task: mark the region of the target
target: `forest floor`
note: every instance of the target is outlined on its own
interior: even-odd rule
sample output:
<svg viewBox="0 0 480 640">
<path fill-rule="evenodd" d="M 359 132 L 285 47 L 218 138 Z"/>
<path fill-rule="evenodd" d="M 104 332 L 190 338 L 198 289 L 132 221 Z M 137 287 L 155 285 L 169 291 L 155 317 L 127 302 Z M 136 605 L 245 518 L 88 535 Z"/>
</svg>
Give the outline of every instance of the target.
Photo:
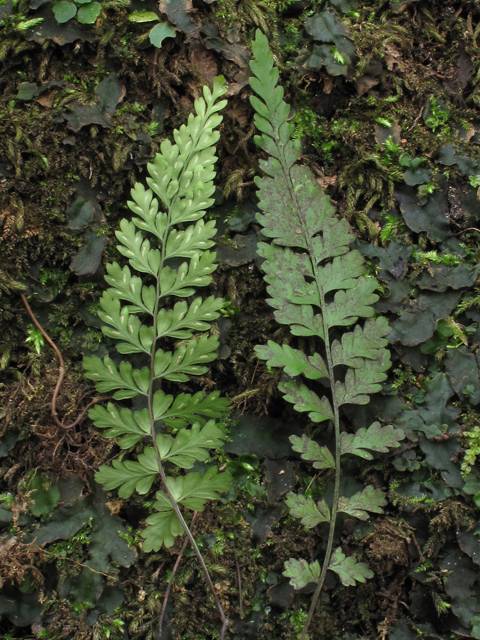
<svg viewBox="0 0 480 640">
<path fill-rule="evenodd" d="M 375 577 L 354 589 L 327 581 L 309 640 L 337 638 L 480 638 L 479 528 L 480 380 L 480 0 L 366 0 L 172 0 L 158 4 L 153 0 L 53 3 L 48 0 L 4 0 L 0 5 L 0 513 L 0 638 L 159 639 L 158 623 L 166 586 L 182 542 L 157 553 L 143 553 L 140 533 L 152 504 L 139 496 L 124 500 L 93 482 L 94 472 L 119 453 L 114 440 L 105 440 L 87 417 L 69 431 L 55 426 L 50 404 L 59 376 L 59 359 L 37 330 L 19 295 L 23 289 L 33 313 L 65 358 L 65 377 L 55 403 L 62 423 L 72 423 L 96 393 L 81 369 L 83 355 L 107 355 L 113 344 L 102 335 L 97 311 L 107 263 L 117 258 L 115 230 L 124 214 L 131 187 L 141 181 L 162 140 L 185 121 L 202 89 L 221 73 L 229 85 L 221 132 L 215 206 L 208 215 L 217 222 L 217 268 L 210 293 L 226 299 L 218 325 L 220 356 L 199 382 L 179 384 L 182 391 L 218 390 L 231 401 L 229 441 L 214 459 L 234 476 L 233 492 L 198 515 L 194 531 L 229 619 L 228 638 L 274 640 L 299 637 L 312 595 L 295 592 L 282 574 L 284 562 L 293 556 L 311 560 L 324 542 L 323 530 L 309 531 L 287 514 L 285 492 L 310 485 L 306 466 L 292 452 L 287 436 L 304 431 L 314 437 L 315 428 L 283 401 L 277 387 L 280 376 L 257 359 L 253 347 L 270 339 L 288 340 L 268 304 L 259 255 L 254 176 L 260 174 L 248 80 L 254 29 L 262 28 L 276 57 L 303 157 L 342 216 L 349 220 L 370 275 L 378 277 L 380 298 L 375 311 L 388 317 L 393 365 L 382 391 L 366 406 L 346 408 L 342 421 L 353 432 L 379 419 L 403 427 L 408 437 L 397 452 L 345 469 L 344 484 L 352 493 L 361 481 L 387 490 L 389 501 L 384 513 L 365 521 L 343 520 L 340 543 L 368 563 Z M 218 637 L 219 621 L 191 551 L 186 551 L 170 597 L 162 640 L 200 640 Z M 158 19 L 176 28 L 156 49 L 148 34 Z M 157 14 L 143 23 L 140 11 Z"/>
</svg>

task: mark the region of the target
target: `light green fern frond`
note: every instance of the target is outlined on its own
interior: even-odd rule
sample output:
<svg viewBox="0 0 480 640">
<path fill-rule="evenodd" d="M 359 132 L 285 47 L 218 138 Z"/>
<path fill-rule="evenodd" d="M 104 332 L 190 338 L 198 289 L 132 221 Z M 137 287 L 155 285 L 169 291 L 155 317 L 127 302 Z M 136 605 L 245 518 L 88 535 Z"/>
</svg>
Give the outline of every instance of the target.
<svg viewBox="0 0 480 640">
<path fill-rule="evenodd" d="M 120 497 L 127 498 L 135 491 L 142 495 L 150 491 L 154 483 L 161 479 L 164 487 L 157 492 L 155 508 L 160 512 L 147 520 L 144 550 L 158 550 L 163 544 L 170 546 L 187 525 L 179 509 L 202 510 L 206 501 L 215 499 L 230 487 L 230 476 L 211 467 L 202 478 L 196 474 L 166 476 L 163 468 L 166 464 L 171 471 L 191 468 L 195 462 L 208 459 L 209 451 L 221 446 L 226 434 L 210 419 L 220 417 L 228 408 L 228 402 L 217 393 L 167 394 L 160 388 L 163 380 L 171 382 L 188 382 L 191 376 L 203 375 L 217 355 L 218 337 L 208 334 L 212 322 L 218 318 L 223 301 L 214 297 L 187 299 L 195 295 L 198 288 L 209 286 L 215 267 L 215 254 L 210 251 L 216 231 L 214 220 L 206 223 L 202 218 L 213 202 L 216 155 L 214 146 L 219 137 L 218 127 L 223 119 L 218 113 L 227 103 L 220 99 L 226 92 L 223 78 L 215 78 L 213 92 L 205 86 L 203 98 L 195 100 L 195 114 L 190 115 L 187 123 L 174 132 L 174 143 L 164 139 L 153 163 L 148 165 L 147 187 L 137 183 L 131 192 L 132 200 L 127 203 L 133 214 L 131 220 L 123 219 L 117 234 L 119 252 L 128 259 L 129 265 L 109 264 L 105 278 L 109 286 L 101 298 L 99 315 L 105 325 L 102 329 L 105 335 L 117 341 L 116 349 L 123 356 L 134 356 L 133 360 L 91 357 L 84 358 L 85 375 L 95 382 L 99 392 L 113 393 L 113 399 L 119 401 L 144 396 L 147 407 L 139 412 L 110 402 L 106 408 L 97 405 L 89 411 L 90 417 L 107 438 L 119 438 L 118 445 L 125 450 L 141 442 L 151 442 L 135 460 L 125 459 L 100 468 L 95 478 L 108 489 L 118 489 Z M 173 298 L 182 299 L 172 305 Z"/>
</svg>

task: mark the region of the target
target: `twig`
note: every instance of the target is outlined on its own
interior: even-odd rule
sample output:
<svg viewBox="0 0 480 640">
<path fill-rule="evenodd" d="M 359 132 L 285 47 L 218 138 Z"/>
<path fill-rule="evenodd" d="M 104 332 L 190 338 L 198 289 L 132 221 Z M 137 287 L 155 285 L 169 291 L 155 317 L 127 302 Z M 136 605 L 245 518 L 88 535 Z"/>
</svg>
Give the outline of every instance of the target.
<svg viewBox="0 0 480 640">
<path fill-rule="evenodd" d="M 168 583 L 166 592 L 164 597 L 161 614 L 159 622 L 159 630 L 160 638 L 162 635 L 163 623 L 167 605 L 168 600 L 173 584 L 174 579 L 184 553 L 189 543 L 189 538 L 186 536 L 174 566 L 172 572 L 170 579 Z M 193 532 L 195 521 L 198 515 L 198 512 L 194 512 L 190 526 L 190 529 L 193 535 Z"/>
<path fill-rule="evenodd" d="M 58 379 L 53 393 L 51 405 L 51 414 L 56 426 L 66 430 L 72 429 L 82 421 L 88 409 L 103 399 L 98 397 L 93 399 L 81 412 L 75 421 L 68 425 L 63 424 L 58 418 L 56 406 L 57 399 L 65 374 L 65 367 L 63 358 L 61 353 L 50 337 L 39 323 L 34 314 L 25 296 L 22 292 L 18 292 L 27 311 L 36 327 L 37 327 L 45 339 L 54 351 L 59 362 L 59 368 Z M 6 274 L 10 280 L 15 281 L 9 274 Z"/>
<path fill-rule="evenodd" d="M 422 116 L 424 111 L 424 107 L 422 107 L 419 114 L 415 120 L 413 124 L 408 130 L 409 131 L 411 131 L 416 125 Z"/>
<path fill-rule="evenodd" d="M 154 54 L 152 64 L 152 74 L 154 81 L 157 75 L 157 68 L 158 62 L 159 50 L 160 49 L 156 48 Z"/>
<path fill-rule="evenodd" d="M 230 401 L 231 402 L 235 404 L 242 404 L 240 403 L 244 401 L 244 399 L 251 397 L 255 395 L 261 391 L 261 388 L 257 388 L 253 389 L 248 389 L 244 392 L 241 393 L 233 398 L 230 398 L 227 396 Z"/>
<path fill-rule="evenodd" d="M 252 385 L 258 368 L 259 363 L 259 359 L 257 357 L 257 362 L 251 379 L 250 384 L 251 385 Z"/>
<path fill-rule="evenodd" d="M 66 434 L 64 434 L 59 440 L 53 452 L 52 456 L 52 460 L 54 459 L 56 454 L 57 450 L 59 447 L 63 442 Z"/>
<path fill-rule="evenodd" d="M 462 233 L 466 233 L 464 232 L 471 230 L 475 231 L 480 232 L 480 229 L 474 228 L 468 228 L 466 229 L 460 230 L 460 231 L 452 235 L 455 235 L 453 236 L 460 235 Z"/>
<path fill-rule="evenodd" d="M 55 558 L 62 561 L 65 560 L 73 563 L 85 568 L 94 573 L 118 581 L 118 577 L 117 577 L 95 570 L 89 566 L 76 560 L 66 557 L 61 557 L 54 553 L 46 551 L 42 548 L 42 552 Z"/>
<path fill-rule="evenodd" d="M 320 475 L 320 472 L 318 472 L 311 480 L 307 487 L 305 491 L 305 493 L 309 490 L 311 486 L 316 480 Z"/>
<path fill-rule="evenodd" d="M 240 619 L 243 619 L 243 606 L 242 585 L 240 569 L 238 561 L 236 554 L 236 548 L 234 543 L 233 548 L 234 546 L 234 551 L 236 567 L 238 584 L 239 600 L 239 611 Z"/>
<path fill-rule="evenodd" d="M 419 562 L 422 563 L 424 562 L 424 557 L 421 549 L 419 544 L 413 531 L 411 533 L 411 537 L 413 540 L 416 547 L 417 551 L 419 555 Z"/>
</svg>

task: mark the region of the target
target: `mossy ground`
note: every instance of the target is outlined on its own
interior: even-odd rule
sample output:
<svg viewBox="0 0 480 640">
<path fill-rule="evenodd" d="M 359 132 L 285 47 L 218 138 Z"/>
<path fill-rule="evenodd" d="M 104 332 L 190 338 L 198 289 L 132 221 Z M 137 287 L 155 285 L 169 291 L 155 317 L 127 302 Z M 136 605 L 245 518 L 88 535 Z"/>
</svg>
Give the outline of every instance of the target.
<svg viewBox="0 0 480 640">
<path fill-rule="evenodd" d="M 79 181 L 93 188 L 104 219 L 93 231 L 107 239 L 102 262 L 116 257 L 114 231 L 123 214 L 130 187 L 145 176 L 145 163 L 153 156 L 162 139 L 185 120 L 201 87 L 222 72 L 233 86 L 219 142 L 219 194 L 240 204 L 253 196 L 259 155 L 253 141 L 253 120 L 244 83 L 246 66 L 242 61 L 256 26 L 267 32 L 278 60 L 304 158 L 363 241 L 386 246 L 393 238 L 428 249 L 436 248 L 424 233 L 416 236 L 403 223 L 391 220 L 389 235 L 379 236 L 392 201 L 394 186 L 403 173 L 398 162 L 400 151 L 423 159 L 434 189 L 445 170 L 453 186 L 463 184 L 458 169 L 435 163 L 436 152 L 446 144 L 472 138 L 479 115 L 480 95 L 479 2 L 370 2 L 343 18 L 355 43 L 357 57 L 347 76 L 330 76 L 326 70 L 310 71 L 296 61 L 297 52 L 306 45 L 301 23 L 322 5 L 316 2 L 220 1 L 193 7 L 198 24 L 209 25 L 203 36 L 189 39 L 180 32 L 159 51 L 149 46 L 141 28 L 130 23 L 125 3 L 107 2 L 89 41 L 65 43 L 27 41 L 14 18 L 7 18 L 0 43 L 3 66 L 0 76 L 0 281 L 1 435 L 19 434 L 18 441 L 0 460 L 1 489 L 15 517 L 9 529 L 19 539 L 16 549 L 0 556 L 0 569 L 6 582 L 15 583 L 25 566 L 39 586 L 44 608 L 39 622 L 27 626 L 15 625 L 5 617 L 0 622 L 0 632 L 4 638 L 155 638 L 167 578 L 180 547 L 147 556 L 139 549 L 137 531 L 147 513 L 141 500 L 124 502 L 111 495 L 111 507 L 128 527 L 138 557 L 133 567 L 121 569 L 105 584 L 123 587 L 124 600 L 115 612 L 88 619 L 89 606 L 61 596 L 61 583 L 78 572 L 88 557 L 88 531 L 69 545 L 46 546 L 49 557 L 22 542 L 30 525 L 22 525 L 21 514 L 27 513 L 29 494 L 24 480 L 32 470 L 49 472 L 54 479 L 73 473 L 84 479 L 87 494 L 92 473 L 114 454 L 114 444 L 101 438 L 88 420 L 67 435 L 52 425 L 49 405 L 58 374 L 58 363 L 47 344 L 38 353 L 25 341 L 32 323 L 5 273 L 27 284 L 32 309 L 63 353 L 67 374 L 56 406 L 64 422 L 72 421 L 95 392 L 81 375 L 81 353 L 101 350 L 101 337 L 94 311 L 103 285 L 103 266 L 92 277 L 74 273 L 71 262 L 84 243 L 84 230 L 67 230 L 68 208 L 76 196 Z M 303 625 L 309 594 L 293 597 L 273 591 L 286 559 L 292 556 L 314 559 L 322 541 L 283 513 L 261 542 L 251 540 L 251 525 L 259 509 L 268 509 L 263 466 L 247 468 L 242 481 L 228 501 L 205 510 L 197 519 L 196 530 L 236 638 L 293 639 Z M 453 528 L 471 519 L 468 509 L 451 498 L 434 505 L 414 504 L 392 486 L 387 514 L 362 531 L 346 520 L 341 543 L 369 562 L 377 577 L 353 591 L 329 583 L 310 638 L 385 637 L 390 625 L 401 615 L 416 543 L 413 528 L 404 521 L 405 512 L 419 509 L 419 527 L 429 534 L 422 554 L 436 558 L 451 541 Z M 274 337 L 286 340 L 267 305 L 261 271 L 252 258 L 238 267 L 220 263 L 211 291 L 230 300 L 224 315 L 231 322 L 227 342 L 230 352 L 199 382 L 203 388 L 220 390 L 231 399 L 236 412 L 281 418 L 287 410 L 275 390 L 279 376 L 257 361 L 252 347 Z M 167 617 L 175 622 L 172 638 L 203 640 L 219 636 L 213 603 L 205 590 L 193 557 L 187 554 L 176 580 Z M 94 103 L 96 86 L 114 70 L 127 90 L 108 128 L 91 121 L 72 134 L 63 116 L 69 105 Z M 60 80 L 39 97 L 24 102 L 16 97 L 20 82 L 43 83 Z M 398 151 L 388 155 L 378 136 L 389 125 L 402 127 Z M 380 467 L 360 472 L 379 487 L 392 480 L 392 465 Z M 425 376 L 397 377 L 397 390 L 404 393 L 425 384 Z M 421 116 L 432 99 L 447 106 L 448 117 L 434 114 L 429 126 Z M 473 254 L 478 252 L 478 235 L 468 235 L 466 223 L 457 232 Z M 229 53 L 207 46 L 205 38 L 216 28 Z M 431 589 L 443 599 L 441 575 L 432 569 Z M 464 404 L 466 429 L 477 425 L 478 414 Z M 301 465 L 295 471 L 305 489 L 310 481 Z M 222 454 L 221 465 L 237 465 L 237 456 Z M 20 2 L 13 16 L 28 13 L 27 4 Z M 235 233 L 227 230 L 222 238 L 227 245 Z M 478 147 L 470 146 L 470 157 L 478 157 Z M 396 372 L 409 369 L 397 362 Z"/>
</svg>

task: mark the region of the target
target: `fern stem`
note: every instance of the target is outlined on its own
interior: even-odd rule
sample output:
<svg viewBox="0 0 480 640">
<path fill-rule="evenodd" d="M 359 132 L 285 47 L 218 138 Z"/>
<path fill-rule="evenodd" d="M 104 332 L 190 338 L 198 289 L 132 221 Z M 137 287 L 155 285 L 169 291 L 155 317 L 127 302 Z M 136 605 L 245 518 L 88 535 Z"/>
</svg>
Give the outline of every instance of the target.
<svg viewBox="0 0 480 640">
<path fill-rule="evenodd" d="M 154 446 L 156 452 L 160 475 L 165 492 L 170 501 L 175 512 L 184 530 L 189 542 L 192 547 L 203 572 L 209 588 L 214 598 L 216 606 L 220 614 L 222 621 L 221 640 L 225 640 L 226 626 L 226 617 L 204 559 L 190 529 L 183 516 L 175 500 L 168 487 L 166 475 L 162 463 L 161 458 L 155 438 L 153 438 Z M 150 401 L 149 403 L 149 412 L 150 410 Z M 152 432 L 153 430 L 153 421 L 152 423 Z"/>
<path fill-rule="evenodd" d="M 321 574 L 313 596 L 307 618 L 301 633 L 300 640 L 305 640 L 307 632 L 315 612 L 316 608 L 326 577 L 329 566 L 332 553 L 340 493 L 341 467 L 341 451 L 339 409 L 338 402 L 335 391 L 335 383 L 333 361 L 331 353 L 328 330 L 328 326 L 326 322 L 324 313 L 323 319 L 327 365 L 331 384 L 332 400 L 334 416 L 335 444 L 335 479 L 333 500 L 331 510 L 329 533 L 327 543 Z M 323 310 L 325 306 L 324 294 L 319 284 L 317 276 L 318 271 L 316 265 L 314 265 L 314 272 Z M 309 246 L 309 250 L 312 256 L 311 246 Z"/>
<path fill-rule="evenodd" d="M 156 283 L 156 297 L 153 318 L 153 342 L 150 355 L 150 380 L 147 398 L 151 430 L 151 436 L 158 463 L 160 476 L 164 490 L 196 556 L 213 597 L 222 621 L 221 640 L 225 640 L 226 626 L 226 617 L 204 559 L 189 527 L 182 514 L 178 504 L 169 489 L 167 479 L 156 439 L 153 405 L 154 364 L 157 338 L 157 325 L 160 297 L 160 279 L 166 258 L 166 244 L 171 224 L 171 215 L 174 204 L 178 197 L 178 192 L 172 199 L 168 207 L 166 228 L 165 228 L 161 250 L 161 260 Z M 192 157 L 197 150 L 197 146 L 204 124 L 212 114 L 207 107 L 202 123 L 189 155 L 186 158 L 178 179 L 178 184 L 181 185 L 181 179 Z"/>
<path fill-rule="evenodd" d="M 317 603 L 324 584 L 329 565 L 330 559 L 332 554 L 335 528 L 339 497 L 340 485 L 340 464 L 336 463 L 335 485 L 334 494 L 334 499 L 331 512 L 331 517 L 329 533 L 322 571 L 313 596 L 307 618 L 301 633 L 300 640 L 305 640 L 306 635 L 316 609 Z"/>
</svg>

